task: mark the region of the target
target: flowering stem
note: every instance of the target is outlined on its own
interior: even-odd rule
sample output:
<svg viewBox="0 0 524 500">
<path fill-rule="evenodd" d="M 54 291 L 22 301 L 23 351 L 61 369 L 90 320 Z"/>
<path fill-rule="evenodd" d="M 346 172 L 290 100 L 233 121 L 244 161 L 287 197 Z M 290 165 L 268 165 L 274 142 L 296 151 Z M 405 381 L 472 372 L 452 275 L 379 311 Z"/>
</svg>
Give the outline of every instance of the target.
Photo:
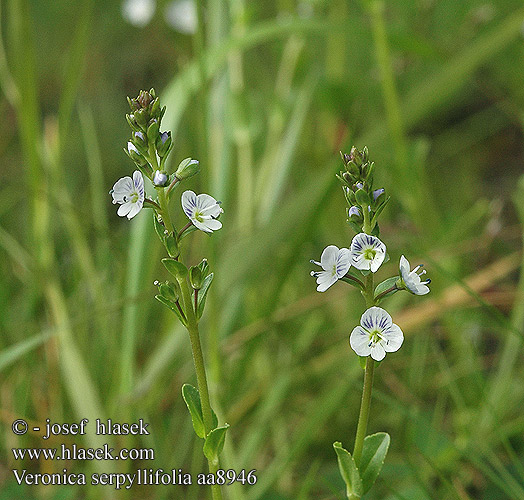
<svg viewBox="0 0 524 500">
<path fill-rule="evenodd" d="M 201 345 L 197 320 L 191 299 L 191 295 L 186 276 L 177 280 L 180 286 L 182 294 L 182 298 L 187 318 L 187 329 L 189 334 L 197 379 L 198 390 L 200 395 L 204 427 L 206 435 L 213 429 L 212 410 L 211 410 L 206 372 Z M 213 500 L 221 500 L 222 496 L 219 484 L 213 484 L 211 488 Z M 210 473 L 215 474 L 217 473 L 219 466 L 218 460 L 208 460 Z"/>
<path fill-rule="evenodd" d="M 353 454 L 353 458 L 357 467 L 359 467 L 362 454 L 363 445 L 366 434 L 370 408 L 374 373 L 374 361 L 369 355 L 366 360 L 364 379 L 364 384 L 358 423 Z M 366 303 L 366 308 L 371 308 L 374 304 L 374 276 L 371 271 L 366 277 L 365 290 L 363 293 Z M 369 221 L 369 212 L 363 210 L 364 215 L 364 231 L 369 234 L 370 230 Z"/>
<path fill-rule="evenodd" d="M 374 303 L 376 304 L 385 296 L 389 293 L 395 290 L 397 290 L 397 288 L 396 284 L 384 291 L 378 295 L 374 298 Z"/>
<path fill-rule="evenodd" d="M 366 433 L 370 407 L 374 373 L 374 361 L 369 355 L 366 360 L 366 363 L 364 379 L 364 385 L 361 403 L 359 418 L 356 435 L 353 456 L 357 468 L 359 467 L 362 454 L 363 444 Z"/>
<path fill-rule="evenodd" d="M 357 278 L 352 275 L 349 274 L 349 273 L 344 276 L 345 277 L 340 278 L 341 280 L 349 283 L 352 281 L 358 284 L 361 289 L 364 289 L 364 283 Z"/>
<path fill-rule="evenodd" d="M 187 323 L 186 327 L 189 334 L 197 380 L 198 390 L 200 396 L 204 427 L 206 437 L 213 428 L 212 410 L 210 404 L 208 385 L 198 326 L 198 322 L 192 301 L 187 276 L 177 278 L 181 291 L 181 297 Z M 165 226 L 169 232 L 173 232 L 174 228 L 171 222 L 168 209 L 165 188 L 161 187 L 157 187 L 158 197 L 162 216 Z M 213 484 L 211 488 L 213 500 L 221 500 L 222 498 L 220 487 L 218 484 Z M 219 466 L 218 460 L 208 460 L 210 473 L 215 474 L 217 473 Z M 192 225 L 190 222 L 186 227 L 183 228 L 179 235 Z"/>
<path fill-rule="evenodd" d="M 168 204 L 164 187 L 156 187 L 156 188 L 158 194 L 158 198 L 162 219 L 166 228 L 170 233 L 174 233 L 174 227 L 171 220 L 168 208 Z"/>
<path fill-rule="evenodd" d="M 366 205 L 362 205 L 361 208 L 363 215 L 363 232 L 367 234 L 371 234 L 372 229 L 371 226 L 369 214 L 369 207 Z"/>
<path fill-rule="evenodd" d="M 166 193 L 167 196 L 169 196 L 171 191 L 180 180 L 176 176 L 174 179 L 168 187 Z"/>
<path fill-rule="evenodd" d="M 178 239 L 180 240 L 183 233 L 192 226 L 192 222 L 190 221 L 182 228 L 178 234 Z"/>
</svg>

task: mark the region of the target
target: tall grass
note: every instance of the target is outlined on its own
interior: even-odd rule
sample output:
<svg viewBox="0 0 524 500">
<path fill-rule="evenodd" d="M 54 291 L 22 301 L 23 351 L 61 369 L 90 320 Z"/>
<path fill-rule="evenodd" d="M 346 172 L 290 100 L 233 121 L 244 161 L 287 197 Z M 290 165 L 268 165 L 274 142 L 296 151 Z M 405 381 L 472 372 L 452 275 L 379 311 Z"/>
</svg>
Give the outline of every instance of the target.
<svg viewBox="0 0 524 500">
<path fill-rule="evenodd" d="M 394 197 L 382 224 L 393 262 L 404 252 L 412 260 L 424 256 L 432 282 L 432 294 L 415 304 L 406 296 L 391 297 L 391 307 L 406 336 L 405 346 L 379 368 L 370 430 L 387 430 L 392 436 L 391 450 L 373 495 L 389 499 L 524 499 L 522 343 L 523 331 L 522 230 L 524 183 L 522 176 L 523 40 L 524 11 L 517 0 L 414 2 L 405 1 L 259 2 L 210 0 L 199 4 L 200 29 L 193 37 L 172 32 L 162 19 L 162 2 L 152 23 L 142 30 L 124 24 L 117 5 L 87 0 L 74 7 L 62 0 L 51 3 L 16 0 L 2 3 L 0 60 L 1 112 L 0 263 L 0 414 L 3 423 L 0 498 L 205 498 L 200 487 L 135 487 L 125 493 L 102 487 L 18 487 L 10 468 L 42 472 L 61 470 L 53 461 L 14 462 L 11 447 L 48 445 L 32 433 L 18 438 L 10 430 L 12 420 L 72 422 L 82 419 L 148 420 L 152 435 L 110 439 L 112 446 L 155 447 L 153 463 L 66 463 L 69 471 L 133 471 L 141 467 L 203 472 L 204 465 L 179 388 L 193 377 L 188 340 L 171 316 L 154 301 L 152 282 L 165 276 L 158 264 L 160 252 L 145 211 L 130 223 L 117 218 L 106 192 L 116 179 L 133 171 L 121 148 L 126 144 L 125 96 L 155 86 L 168 110 L 163 123 L 175 136 L 174 161 L 190 156 L 200 158 L 204 180 L 188 182 L 188 188 L 213 194 L 224 203 L 223 230 L 209 240 L 200 233 L 182 249 L 196 263 L 204 245 L 216 276 L 202 328 L 212 394 L 220 421 L 232 424 L 224 452 L 225 468 L 257 470 L 257 485 L 225 487 L 225 497 L 235 500 L 344 498 L 331 443 L 338 439 L 350 445 L 359 409 L 361 370 L 348 345 L 348 335 L 360 316 L 354 291 L 339 286 L 319 295 L 309 275 L 309 258 L 318 258 L 325 242 L 347 247 L 351 233 L 344 221 L 344 200 L 334 177 L 340 166 L 338 150 L 367 145 L 377 165 L 377 177 Z M 108 439 L 91 432 L 82 438 L 58 437 L 48 441 L 98 447 Z"/>
</svg>

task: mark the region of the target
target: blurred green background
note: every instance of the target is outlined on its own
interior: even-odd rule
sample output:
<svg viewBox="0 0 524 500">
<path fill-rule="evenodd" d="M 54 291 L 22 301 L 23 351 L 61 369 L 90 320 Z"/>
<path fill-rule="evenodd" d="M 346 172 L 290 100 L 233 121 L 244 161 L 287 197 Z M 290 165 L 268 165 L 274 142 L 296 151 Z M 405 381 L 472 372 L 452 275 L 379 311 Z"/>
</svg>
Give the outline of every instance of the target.
<svg viewBox="0 0 524 500">
<path fill-rule="evenodd" d="M 1 426 L 0 499 L 204 499 L 208 491 L 197 486 L 144 486 L 116 492 L 112 487 L 18 486 L 11 469 L 35 472 L 131 472 L 139 468 L 181 469 L 196 474 L 206 467 L 180 392 L 183 383 L 195 383 L 188 336 L 167 309 L 154 300 L 154 279 L 166 279 L 162 250 L 146 210 L 130 222 L 117 216 L 108 191 L 116 180 L 135 169 L 122 150 L 129 136 L 126 96 L 154 86 L 168 110 L 163 125 L 175 135 L 172 165 L 189 156 L 200 159 L 202 172 L 183 186 L 222 199 L 224 228 L 211 237 L 196 233 L 185 241 L 184 258 L 192 265 L 207 256 L 216 276 L 202 325 L 213 403 L 221 422 L 231 423 L 222 463 L 225 468 L 257 470 L 257 485 L 223 487 L 229 500 L 343 499 L 344 489 L 331 443 L 337 440 L 352 449 L 361 393 L 362 371 L 347 341 L 365 306 L 357 290 L 342 284 L 317 294 L 308 259 L 318 259 L 325 245 L 349 246 L 353 233 L 345 221 L 344 198 L 334 175 L 342 166 L 338 151 L 367 145 L 377 166 L 376 187 L 384 186 L 393 199 L 382 216 L 381 234 L 392 260 L 380 269 L 379 278 L 394 275 L 400 254 L 426 264 L 433 289 L 427 297 L 397 294 L 385 304 L 406 335 L 402 350 L 388 356 L 377 371 L 369 432 L 388 431 L 393 441 L 382 473 L 367 499 L 524 499 L 524 369 L 522 350 L 524 311 L 521 244 L 524 209 L 523 151 L 524 101 L 524 11 L 520 0 L 403 0 L 386 2 L 346 0 L 210 0 L 186 4 L 187 18 L 168 0 L 135 5 L 124 17 L 120 2 L 11 0 L 1 2 L 0 95 L 0 408 Z M 153 447 L 155 462 L 109 463 L 14 460 L 10 448 L 72 445 L 97 447 L 106 441 L 117 447 Z M 44 443 L 34 432 L 18 438 L 10 431 L 13 420 L 23 417 L 32 425 L 80 420 L 149 421 L 150 437 L 58 436 Z M 186 223 L 177 200 L 171 205 L 179 225 Z"/>
</svg>

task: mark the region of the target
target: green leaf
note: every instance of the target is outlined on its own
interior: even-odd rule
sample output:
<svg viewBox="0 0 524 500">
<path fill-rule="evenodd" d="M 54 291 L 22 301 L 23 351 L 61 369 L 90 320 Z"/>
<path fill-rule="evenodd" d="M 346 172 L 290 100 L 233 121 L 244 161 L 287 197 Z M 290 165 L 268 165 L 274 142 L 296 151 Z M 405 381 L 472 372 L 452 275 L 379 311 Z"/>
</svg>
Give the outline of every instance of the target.
<svg viewBox="0 0 524 500">
<path fill-rule="evenodd" d="M 180 253 L 180 251 L 177 243 L 177 239 L 175 234 L 170 234 L 165 236 L 164 240 L 164 244 L 168 253 L 170 257 L 177 257 Z"/>
<path fill-rule="evenodd" d="M 208 460 L 212 461 L 217 460 L 224 446 L 226 433 L 229 427 L 229 423 L 224 425 L 225 426 L 217 427 L 210 432 L 207 437 L 204 444 L 203 449 L 204 454 Z"/>
<path fill-rule="evenodd" d="M 184 384 L 182 388 L 182 395 L 190 413 L 194 429 L 197 436 L 201 438 L 205 438 L 205 431 L 201 406 L 201 402 L 199 394 L 197 389 L 189 384 Z"/>
<path fill-rule="evenodd" d="M 375 434 L 367 436 L 364 440 L 360 469 L 363 491 L 364 494 L 369 490 L 376 480 L 382 468 L 390 443 L 390 435 L 384 432 L 380 432 Z"/>
<path fill-rule="evenodd" d="M 203 281 L 201 287 L 198 293 L 197 302 L 197 312 L 196 310 L 197 319 L 200 319 L 203 313 L 204 308 L 207 295 L 210 286 L 214 276 L 214 273 L 210 273 Z"/>
<path fill-rule="evenodd" d="M 377 209 L 371 221 L 371 226 L 374 227 L 376 225 L 378 217 L 388 203 L 391 197 L 389 195 L 388 197 Z"/>
<path fill-rule="evenodd" d="M 153 212 L 154 225 L 155 231 L 157 234 L 160 240 L 164 243 L 165 233 L 164 234 L 165 229 L 164 225 L 159 222 L 157 213 Z"/>
<path fill-rule="evenodd" d="M 380 284 L 379 283 L 375 289 L 374 295 L 375 299 L 381 294 L 389 289 L 393 287 L 399 278 L 399 276 L 395 276 L 387 279 L 383 281 Z M 396 287 L 395 289 L 389 292 L 382 297 L 383 298 L 391 295 L 395 293 L 395 292 L 399 290 Z"/>
<path fill-rule="evenodd" d="M 182 388 L 182 394 L 191 415 L 194 429 L 197 435 L 202 438 L 205 438 L 205 429 L 203 421 L 203 416 L 201 406 L 201 401 L 198 390 L 190 384 L 184 384 Z M 214 429 L 218 426 L 218 418 L 214 411 L 211 408 L 212 416 L 212 424 Z"/>
<path fill-rule="evenodd" d="M 343 448 L 340 442 L 335 442 L 333 446 L 337 454 L 337 458 L 340 472 L 346 484 L 348 497 L 354 495 L 360 498 L 363 493 L 360 475 L 353 458 L 349 452 Z"/>
<path fill-rule="evenodd" d="M 162 262 L 166 268 L 177 280 L 185 278 L 188 272 L 186 266 L 180 262 L 172 258 L 163 258 Z"/>
<path fill-rule="evenodd" d="M 187 326 L 187 322 L 186 319 L 176 305 L 177 304 L 173 302 L 162 295 L 155 295 L 155 298 L 160 302 L 165 305 L 172 311 L 176 314 L 179 319 L 184 326 Z"/>
</svg>

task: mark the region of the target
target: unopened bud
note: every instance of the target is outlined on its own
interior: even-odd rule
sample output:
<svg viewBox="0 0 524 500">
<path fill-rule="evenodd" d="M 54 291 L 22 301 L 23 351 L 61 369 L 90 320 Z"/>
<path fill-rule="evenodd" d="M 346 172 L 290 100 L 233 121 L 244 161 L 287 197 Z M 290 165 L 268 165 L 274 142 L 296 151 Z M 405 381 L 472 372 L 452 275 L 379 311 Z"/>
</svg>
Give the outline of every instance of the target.
<svg viewBox="0 0 524 500">
<path fill-rule="evenodd" d="M 162 187 L 166 185 L 168 181 L 168 176 L 165 172 L 158 170 L 156 170 L 154 174 L 153 181 L 154 186 Z"/>
<path fill-rule="evenodd" d="M 198 173 L 199 169 L 199 161 L 191 158 L 187 158 L 180 163 L 175 173 L 176 177 L 181 180 L 186 179 Z"/>
</svg>

